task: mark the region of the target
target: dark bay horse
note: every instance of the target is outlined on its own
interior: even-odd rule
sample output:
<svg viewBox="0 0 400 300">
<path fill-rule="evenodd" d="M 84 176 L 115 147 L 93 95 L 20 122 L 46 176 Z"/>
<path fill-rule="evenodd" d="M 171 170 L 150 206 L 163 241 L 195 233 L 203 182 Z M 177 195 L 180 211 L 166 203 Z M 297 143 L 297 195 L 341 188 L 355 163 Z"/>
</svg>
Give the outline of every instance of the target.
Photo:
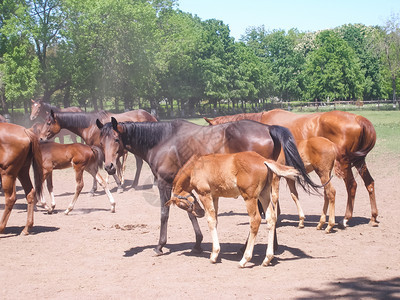
<svg viewBox="0 0 400 300">
<path fill-rule="evenodd" d="M 111 121 L 111 116 L 122 122 L 126 121 L 143 122 L 157 122 L 157 119 L 144 110 L 139 109 L 117 114 L 115 114 L 104 111 L 89 113 L 78 113 L 58 112 L 51 111 L 47 118 L 40 134 L 40 138 L 45 140 L 51 138 L 63 128 L 67 129 L 81 137 L 87 145 L 100 147 L 100 131 L 96 125 L 96 120 L 98 119 L 102 122 L 107 122 Z M 134 180 L 132 184 L 133 188 L 137 187 L 143 162 L 141 158 L 136 156 L 136 164 L 137 168 Z M 123 157 L 126 152 L 123 148 L 118 150 L 118 157 Z M 123 177 L 122 170 L 123 168 L 118 158 L 118 170 L 119 170 L 123 181 Z M 114 176 L 120 190 L 122 190 L 120 180 L 115 176 Z M 94 191 L 96 188 L 95 181 L 94 183 Z"/>
<path fill-rule="evenodd" d="M 31 109 L 30 120 L 32 121 L 38 118 L 38 117 L 44 120 L 45 120 L 50 113 L 51 109 L 52 110 L 56 112 L 82 112 L 82 110 L 78 107 L 73 107 L 59 108 L 50 104 L 50 103 L 45 102 L 41 99 L 37 101 L 31 99 L 32 104 L 31 105 Z M 58 137 L 60 141 L 60 143 L 64 143 L 64 137 L 69 135 L 70 136 L 72 141 L 76 143 L 77 142 L 76 135 L 75 135 L 65 129 L 61 131 L 53 138 Z"/>
<path fill-rule="evenodd" d="M 336 145 L 338 151 L 336 160 L 338 169 L 336 174 L 340 174 L 343 179 L 346 186 L 348 197 L 345 215 L 341 225 L 346 228 L 348 220 L 352 218 L 357 184 L 355 180 L 351 168 L 355 167 L 363 180 L 369 194 L 371 209 L 371 216 L 370 223 L 373 227 L 378 225 L 377 219 L 378 213 L 376 202 L 374 181 L 369 171 L 365 160 L 366 156 L 373 148 L 376 142 L 376 132 L 371 122 L 367 119 L 359 115 L 341 111 L 335 111 L 307 114 L 298 114 L 278 109 L 275 109 L 270 111 L 253 114 L 243 114 L 228 116 L 218 117 L 212 120 L 205 119 L 211 124 L 217 124 L 244 119 L 251 119 L 266 124 L 285 126 L 291 131 L 296 141 L 305 140 L 315 136 L 320 136 L 326 138 Z"/>
<path fill-rule="evenodd" d="M 317 188 L 307 174 L 292 135 L 288 129 L 280 126 L 270 126 L 247 120 L 215 126 L 201 126 L 182 120 L 177 120 L 170 122 L 145 123 L 129 122 L 118 123 L 116 119 L 112 118 L 112 122 L 104 125 L 99 121 L 96 122 L 101 130 L 101 143 L 105 156 L 105 170 L 110 173 L 115 172 L 116 155 L 117 151 L 121 146 L 144 159 L 149 165 L 157 181 L 161 202 L 161 222 L 159 242 L 155 250 L 158 255 L 162 254 L 162 249 L 167 241 L 167 224 L 169 216 L 169 208 L 164 204 L 170 199 L 173 180 L 181 167 L 194 155 L 204 155 L 214 153 L 234 153 L 246 151 L 253 151 L 268 159 L 277 159 L 282 148 L 285 154 L 286 164 L 295 167 L 301 175 L 298 179 L 299 184 L 307 190 Z M 189 214 L 196 236 L 196 243 L 193 250 L 201 251 L 202 234 L 198 225 L 197 219 L 191 214 Z"/>
<path fill-rule="evenodd" d="M 217 231 L 218 201 L 220 197 L 236 198 L 241 195 L 244 200 L 249 217 L 250 229 L 247 245 L 239 265 L 243 268 L 252 258 L 255 241 L 261 221 L 258 205 L 259 200 L 265 213 L 270 203 L 272 178 L 272 173 L 285 178 L 293 180 L 300 174 L 292 167 L 285 166 L 272 160 L 267 159 L 254 152 L 248 151 L 230 154 L 211 154 L 200 157 L 194 156 L 180 169 L 175 178 L 173 184 L 172 197 L 165 205 L 175 204 L 183 209 L 193 213 L 200 218 L 205 211 L 213 243 L 210 259 L 212 263 L 216 263 L 220 248 Z M 276 214 L 271 214 L 267 220 L 269 225 L 268 244 L 263 266 L 268 266 L 274 256 L 274 240 L 276 221 Z M 195 190 L 203 206 L 204 210 L 198 205 L 197 200 L 192 191 Z"/>
<path fill-rule="evenodd" d="M 18 178 L 24 190 L 28 204 L 27 209 L 27 222 L 22 232 L 24 234 L 29 234 L 29 230 L 33 226 L 34 218 L 34 206 L 37 200 L 36 195 L 40 197 L 42 193 L 42 181 L 43 177 L 42 168 L 42 158 L 37 136 L 32 132 L 19 125 L 4 123 L 0 123 L 0 171 L 3 189 L 5 196 L 5 208 L 0 223 L 0 233 L 3 233 L 11 212 L 16 200 L 16 179 Z M 33 167 L 34 181 L 34 188 L 32 184 L 29 173 L 31 162 Z"/>
<path fill-rule="evenodd" d="M 104 189 L 111 205 L 111 212 L 115 212 L 115 202 L 111 194 L 108 189 L 105 181 L 99 173 L 98 170 L 103 164 L 103 154 L 101 149 L 95 146 L 90 146 L 78 143 L 66 144 L 61 144 L 53 142 L 41 142 L 40 145 L 42 155 L 43 167 L 43 179 L 46 180 L 48 191 L 51 197 L 51 207 L 47 206 L 42 193 L 41 205 L 47 209 L 51 214 L 56 206 L 53 190 L 52 176 L 53 170 L 64 169 L 72 167 L 75 172 L 76 190 L 73 198 L 68 207 L 64 212 L 66 215 L 73 210 L 75 204 L 84 186 L 83 175 L 84 171 L 88 172 Z"/>
</svg>

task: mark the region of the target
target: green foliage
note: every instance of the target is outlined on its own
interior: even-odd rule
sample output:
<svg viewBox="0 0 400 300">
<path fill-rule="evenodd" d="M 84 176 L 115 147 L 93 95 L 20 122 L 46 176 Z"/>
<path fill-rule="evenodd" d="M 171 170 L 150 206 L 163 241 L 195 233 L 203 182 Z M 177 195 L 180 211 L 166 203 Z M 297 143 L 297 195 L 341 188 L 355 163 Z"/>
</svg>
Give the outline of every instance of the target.
<svg viewBox="0 0 400 300">
<path fill-rule="evenodd" d="M 353 49 L 349 46 L 347 42 L 340 38 L 338 34 L 331 30 L 325 30 L 318 34 L 315 41 L 317 48 L 309 53 L 306 58 L 305 69 L 304 68 L 305 94 L 308 99 L 326 100 L 362 99 L 363 75 L 360 63 Z"/>
</svg>

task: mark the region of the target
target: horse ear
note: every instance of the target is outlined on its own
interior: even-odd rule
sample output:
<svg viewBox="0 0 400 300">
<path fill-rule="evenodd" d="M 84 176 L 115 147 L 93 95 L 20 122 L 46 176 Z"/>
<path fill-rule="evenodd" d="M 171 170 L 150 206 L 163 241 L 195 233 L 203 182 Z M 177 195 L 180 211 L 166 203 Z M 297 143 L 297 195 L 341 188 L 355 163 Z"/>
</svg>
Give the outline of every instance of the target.
<svg viewBox="0 0 400 300">
<path fill-rule="evenodd" d="M 96 124 L 99 129 L 102 129 L 104 125 L 102 123 L 99 119 L 96 119 Z"/>
<path fill-rule="evenodd" d="M 212 120 L 207 118 L 208 117 L 203 117 L 204 119 L 209 125 L 213 125 L 212 122 Z"/>
<path fill-rule="evenodd" d="M 123 133 L 123 131 L 124 131 L 122 126 L 118 124 L 118 121 L 113 117 L 111 117 L 111 121 L 113 129 L 117 132 L 119 133 Z"/>
<path fill-rule="evenodd" d="M 53 120 L 55 119 L 54 112 L 51 108 L 50 115 Z"/>
<path fill-rule="evenodd" d="M 35 102 L 32 98 L 31 101 L 32 103 L 36 103 Z"/>
</svg>

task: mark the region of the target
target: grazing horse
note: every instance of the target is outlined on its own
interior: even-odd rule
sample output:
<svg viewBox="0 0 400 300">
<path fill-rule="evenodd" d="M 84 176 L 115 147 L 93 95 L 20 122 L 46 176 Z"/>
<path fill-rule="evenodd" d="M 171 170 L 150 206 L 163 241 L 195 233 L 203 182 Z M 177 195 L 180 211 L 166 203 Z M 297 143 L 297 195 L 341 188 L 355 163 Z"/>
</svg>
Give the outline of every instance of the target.
<svg viewBox="0 0 400 300">
<path fill-rule="evenodd" d="M 308 176 L 305 169 L 292 135 L 288 129 L 280 126 L 270 126 L 247 120 L 215 126 L 201 126 L 182 120 L 177 120 L 170 122 L 145 123 L 129 122 L 118 123 L 116 119 L 112 118 L 112 122 L 104 125 L 99 121 L 96 122 L 101 131 L 101 143 L 105 157 L 105 170 L 111 174 L 115 171 L 115 164 L 117 157 L 117 151 L 121 146 L 144 159 L 149 165 L 157 181 L 161 202 L 161 216 L 160 239 L 155 251 L 157 255 L 161 255 L 163 246 L 167 243 L 167 224 L 169 216 L 169 207 L 164 205 L 171 197 L 172 184 L 175 176 L 179 170 L 193 154 L 202 155 L 217 153 L 233 153 L 245 151 L 254 151 L 269 159 L 277 159 L 282 148 L 285 154 L 286 164 L 295 167 L 302 175 L 297 180 L 301 186 L 308 190 L 317 187 Z M 201 251 L 202 234 L 198 225 L 197 219 L 191 214 L 189 214 L 196 236 L 196 243 L 193 250 Z"/>
<path fill-rule="evenodd" d="M 139 109 L 118 114 L 114 114 L 104 111 L 89 113 L 75 113 L 61 112 L 57 113 L 52 110 L 48 116 L 40 134 L 40 139 L 48 139 L 52 137 L 63 128 L 67 129 L 80 136 L 84 140 L 86 144 L 100 147 L 100 131 L 96 125 L 97 118 L 103 122 L 109 122 L 112 116 L 113 117 L 122 122 L 126 121 L 143 122 L 157 122 L 157 119 L 144 110 Z M 135 155 L 137 168 L 134 180 L 132 184 L 133 188 L 137 187 L 141 170 L 143 164 L 143 160 Z M 123 167 L 118 159 L 117 165 L 123 182 L 123 175 L 122 173 Z M 122 148 L 118 150 L 118 157 L 123 157 L 127 153 L 123 148 Z M 118 185 L 118 189 L 122 191 L 121 181 L 115 175 L 114 177 Z M 96 181 L 94 181 L 93 189 L 96 190 Z"/>
<path fill-rule="evenodd" d="M 247 211 L 250 218 L 250 231 L 246 248 L 239 264 L 242 268 L 252 257 L 255 241 L 261 222 L 261 218 L 258 207 L 259 199 L 265 212 L 270 202 L 272 175 L 271 171 L 277 175 L 293 180 L 300 173 L 292 167 L 285 166 L 265 158 L 254 152 L 241 152 L 232 154 L 211 154 L 201 157 L 193 156 L 180 170 L 174 179 L 171 199 L 165 205 L 175 204 L 182 209 L 192 212 L 198 217 L 202 217 L 202 209 L 194 203 L 197 199 L 192 193 L 193 189 L 197 193 L 206 213 L 209 228 L 213 242 L 212 252 L 210 258 L 212 263 L 216 263 L 220 248 L 217 231 L 218 201 L 220 197 L 232 197 L 236 198 L 241 195 L 245 202 Z M 263 265 L 268 266 L 274 256 L 274 240 L 276 221 L 275 212 L 268 221 L 269 226 L 268 245 Z"/>
<path fill-rule="evenodd" d="M 29 230 L 33 226 L 34 218 L 34 205 L 37 200 L 36 195 L 40 197 L 42 193 L 42 181 L 43 177 L 42 168 L 42 158 L 37 136 L 35 134 L 21 126 L 7 123 L 0 123 L 0 171 L 3 189 L 5 196 L 5 208 L 0 223 L 0 233 L 3 233 L 11 212 L 16 200 L 16 178 L 18 178 L 24 190 L 26 198 L 28 203 L 27 208 L 27 222 L 22 232 L 24 234 L 29 234 Z M 31 181 L 29 173 L 31 163 L 32 163 L 34 176 L 34 188 Z"/>
<path fill-rule="evenodd" d="M 361 176 L 369 194 L 371 209 L 371 214 L 370 225 L 374 226 L 378 225 L 377 219 L 378 211 L 376 203 L 374 181 L 370 174 L 365 160 L 366 156 L 374 147 L 376 140 L 376 132 L 371 122 L 364 117 L 350 113 L 341 111 L 335 111 L 307 114 L 297 114 L 279 109 L 275 109 L 270 111 L 256 114 L 244 114 L 229 116 L 218 117 L 212 120 L 205 119 L 211 124 L 217 124 L 244 119 L 252 119 L 257 118 L 257 121 L 266 124 L 285 126 L 290 130 L 296 141 L 304 140 L 316 136 L 320 136 L 326 138 L 336 145 L 337 149 L 336 165 L 338 172 L 344 180 L 348 196 L 346 210 L 344 218 L 340 224 L 343 228 L 347 226 L 348 220 L 352 218 L 357 184 L 355 180 L 351 169 L 354 165 Z M 273 184 L 278 187 L 278 182 Z M 279 187 L 272 189 L 277 191 Z M 273 194 L 273 198 L 278 196 Z"/>
<path fill-rule="evenodd" d="M 115 202 L 110 192 L 107 187 L 106 183 L 98 171 L 99 167 L 102 167 L 103 161 L 104 160 L 102 150 L 95 146 L 88 146 L 80 143 L 62 144 L 51 142 L 41 142 L 40 145 L 42 155 L 44 180 L 46 180 L 48 191 L 51 197 L 51 207 L 48 207 L 43 196 L 41 198 L 41 205 L 47 209 L 52 214 L 56 204 L 53 192 L 52 174 L 53 170 L 62 169 L 73 167 L 75 172 L 76 190 L 73 198 L 65 212 L 66 215 L 73 210 L 75 204 L 84 186 L 83 176 L 83 172 L 86 171 L 103 187 L 109 199 L 111 206 L 111 212 L 115 212 Z"/>
<path fill-rule="evenodd" d="M 32 104 L 31 105 L 31 109 L 30 120 L 32 121 L 39 117 L 44 120 L 46 120 L 47 116 L 49 115 L 51 110 L 55 111 L 56 112 L 82 112 L 82 110 L 78 107 L 73 107 L 59 108 L 50 104 L 50 103 L 45 102 L 41 99 L 37 101 L 31 99 Z M 58 137 L 60 141 L 60 143 L 64 143 L 64 137 L 68 135 L 70 135 L 72 141 L 76 143 L 77 142 L 76 135 L 64 129 L 54 137 Z"/>
</svg>

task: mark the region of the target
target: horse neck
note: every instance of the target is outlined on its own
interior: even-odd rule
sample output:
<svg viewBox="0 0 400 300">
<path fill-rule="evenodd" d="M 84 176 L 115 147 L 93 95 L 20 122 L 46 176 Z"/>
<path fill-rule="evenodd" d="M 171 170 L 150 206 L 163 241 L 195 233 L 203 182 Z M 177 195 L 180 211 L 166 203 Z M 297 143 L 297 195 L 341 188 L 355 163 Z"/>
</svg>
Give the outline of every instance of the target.
<svg viewBox="0 0 400 300">
<path fill-rule="evenodd" d="M 98 130 L 96 125 L 91 125 L 88 127 L 84 127 L 76 126 L 75 124 L 69 125 L 61 125 L 64 123 L 62 119 L 63 118 L 61 114 L 57 114 L 56 118 L 58 118 L 58 122 L 60 125 L 61 129 L 66 129 L 81 137 L 85 142 L 86 144 L 90 145 L 94 145 L 99 146 L 93 141 L 98 140 L 99 140 L 100 134 L 100 130 Z M 87 116 L 82 115 L 85 117 Z"/>
<path fill-rule="evenodd" d="M 193 190 L 193 186 L 191 184 L 191 180 L 192 174 L 195 164 L 195 163 L 198 159 L 198 155 L 193 155 L 178 172 L 174 180 L 174 192 L 175 194 L 179 194 L 184 191 L 188 192 L 189 193 Z"/>
</svg>

